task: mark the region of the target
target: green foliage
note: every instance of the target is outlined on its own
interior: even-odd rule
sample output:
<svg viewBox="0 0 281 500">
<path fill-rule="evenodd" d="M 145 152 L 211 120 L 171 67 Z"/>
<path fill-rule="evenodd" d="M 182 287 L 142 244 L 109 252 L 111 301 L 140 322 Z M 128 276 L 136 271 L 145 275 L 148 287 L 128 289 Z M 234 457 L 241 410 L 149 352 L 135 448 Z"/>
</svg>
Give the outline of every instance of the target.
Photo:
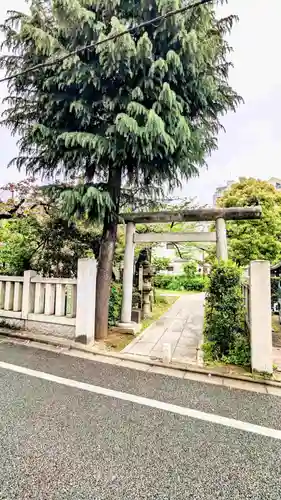
<svg viewBox="0 0 281 500">
<path fill-rule="evenodd" d="M 281 278 L 279 277 L 271 277 L 271 305 L 273 309 L 273 305 L 278 302 L 279 299 L 280 301 L 281 295 Z"/>
<path fill-rule="evenodd" d="M 20 136 L 18 157 L 14 160 L 18 168 L 24 168 L 29 172 L 51 178 L 58 174 L 66 179 L 80 178 L 85 185 L 83 192 L 76 184 L 69 188 L 63 199 L 69 209 L 78 210 L 99 218 L 118 210 L 121 180 L 153 193 L 155 188 L 174 187 L 196 174 L 205 161 L 205 157 L 216 147 L 220 116 L 230 109 L 234 110 L 241 99 L 228 84 L 229 48 L 225 35 L 231 31 L 235 16 L 216 20 L 214 6 L 203 6 L 164 20 L 156 26 L 151 26 L 100 45 L 96 50 L 86 50 L 59 63 L 16 78 L 9 82 L 9 97 L 5 103 L 4 124 Z M 174 2 L 167 0 L 138 0 L 134 3 L 123 1 L 90 2 L 83 0 L 31 0 L 30 14 L 11 12 L 1 28 L 8 54 L 1 57 L 0 63 L 7 75 L 70 53 L 77 48 L 122 31 L 128 27 L 165 13 L 169 10 L 184 5 L 184 1 Z"/>
<path fill-rule="evenodd" d="M 211 362 L 215 361 L 214 356 L 215 349 L 216 347 L 216 343 L 213 341 L 209 341 L 205 339 L 204 343 L 201 346 L 201 348 L 204 354 L 204 359 L 205 363 Z"/>
<path fill-rule="evenodd" d="M 0 239 L 2 243 L 0 247 L 0 273 L 10 275 L 22 275 L 25 270 L 32 269 L 38 273 L 46 277 L 72 277 L 76 276 L 77 270 L 77 262 L 79 258 L 88 257 L 93 256 L 95 248 L 95 232 L 93 228 L 86 229 L 73 223 L 69 223 L 63 219 L 57 218 L 44 218 L 41 222 L 33 216 L 29 215 L 23 218 L 15 219 L 4 222 L 0 228 Z"/>
<path fill-rule="evenodd" d="M 90 183 L 81 183 L 80 181 L 78 185 L 71 185 L 67 186 L 63 185 L 50 187 L 50 191 L 53 195 L 57 194 L 59 201 L 62 214 L 67 218 L 71 217 L 75 215 L 78 217 L 84 216 L 88 220 L 102 221 L 107 210 L 114 210 L 113 204 L 108 192 L 105 189 L 103 185 L 97 185 L 95 186 Z"/>
<path fill-rule="evenodd" d="M 25 270 L 32 269 L 45 276 L 62 277 L 72 277 L 76 275 L 78 259 L 98 254 L 101 229 L 98 227 L 73 218 L 67 221 L 59 216 L 59 208 L 47 194 L 39 189 L 34 183 L 21 182 L 13 185 L 15 199 L 1 204 L 2 213 L 7 214 L 19 205 L 18 199 L 23 201 L 12 217 L 2 221 L 0 227 L 0 273 L 12 275 L 22 275 Z M 8 185 L 3 190 L 12 189 Z"/>
<path fill-rule="evenodd" d="M 75 277 L 77 274 L 77 264 L 79 258 L 92 257 L 95 255 L 96 246 L 98 246 L 98 241 L 100 237 L 97 228 L 80 225 L 78 222 L 66 221 L 60 218 L 55 217 L 46 221 L 40 232 L 40 244 L 31 261 L 31 268 L 44 276 L 65 277 Z"/>
<path fill-rule="evenodd" d="M 22 275 L 24 271 L 31 268 L 31 260 L 40 243 L 40 225 L 34 216 L 30 216 L 22 219 L 13 219 L 2 223 L 0 227 L 0 239 L 1 243 L 0 250 L 0 273 L 8 275 Z"/>
<path fill-rule="evenodd" d="M 199 276 L 190 278 L 184 275 L 158 275 L 154 277 L 154 286 L 157 288 L 165 289 L 173 291 L 189 290 L 190 291 L 203 291 L 207 282 L 206 278 Z"/>
<path fill-rule="evenodd" d="M 241 335 L 236 335 L 231 345 L 230 346 L 228 355 L 222 357 L 222 361 L 227 364 L 232 364 L 242 366 L 250 366 L 251 352 L 250 344 L 248 336 L 240 334 Z"/>
<path fill-rule="evenodd" d="M 219 261 L 214 267 L 211 273 L 207 290 L 205 309 L 205 321 L 204 334 L 206 343 L 204 348 L 208 358 L 225 361 L 227 357 L 233 364 L 235 361 L 243 360 L 243 365 L 246 359 L 248 365 L 249 358 L 248 341 L 245 322 L 245 313 L 241 285 L 241 271 L 236 264 L 230 261 L 227 262 Z"/>
<path fill-rule="evenodd" d="M 183 268 L 185 273 L 186 277 L 191 278 L 195 278 L 197 274 L 197 264 L 194 262 L 190 261 L 185 264 Z"/>
<path fill-rule="evenodd" d="M 122 302 L 122 287 L 121 285 L 116 283 L 112 283 L 111 286 L 111 290 L 109 302 L 109 309 L 108 322 L 109 326 L 114 326 L 120 319 L 121 310 Z"/>
<path fill-rule="evenodd" d="M 167 270 L 171 262 L 171 259 L 163 257 L 153 257 L 152 261 L 152 265 L 154 266 L 156 272 Z"/>
<path fill-rule="evenodd" d="M 231 259 L 241 266 L 247 265 L 251 260 L 268 260 L 272 263 L 281 260 L 281 193 L 275 190 L 273 186 L 267 182 L 254 179 L 244 179 L 239 182 L 234 184 L 227 190 L 219 201 L 220 206 L 227 207 L 261 205 L 263 214 L 261 220 L 229 221 L 227 224 L 227 232 L 230 254 Z"/>
</svg>

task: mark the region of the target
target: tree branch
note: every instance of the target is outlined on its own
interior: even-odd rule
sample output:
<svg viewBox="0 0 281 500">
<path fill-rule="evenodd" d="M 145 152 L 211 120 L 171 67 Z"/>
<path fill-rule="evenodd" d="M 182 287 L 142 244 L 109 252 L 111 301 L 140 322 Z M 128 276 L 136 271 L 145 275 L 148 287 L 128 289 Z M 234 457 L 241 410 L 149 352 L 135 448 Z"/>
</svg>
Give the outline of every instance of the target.
<svg viewBox="0 0 281 500">
<path fill-rule="evenodd" d="M 21 199 L 16 205 L 7 212 L 5 213 L 1 213 L 0 216 L 0 220 L 10 219 L 13 218 L 16 213 L 23 204 L 25 201 L 25 199 Z M 19 216 L 21 215 L 17 214 L 18 217 L 21 217 Z"/>
<path fill-rule="evenodd" d="M 178 245 L 176 244 L 178 243 L 173 243 L 173 244 L 177 250 L 178 253 L 181 259 L 184 259 Z"/>
</svg>

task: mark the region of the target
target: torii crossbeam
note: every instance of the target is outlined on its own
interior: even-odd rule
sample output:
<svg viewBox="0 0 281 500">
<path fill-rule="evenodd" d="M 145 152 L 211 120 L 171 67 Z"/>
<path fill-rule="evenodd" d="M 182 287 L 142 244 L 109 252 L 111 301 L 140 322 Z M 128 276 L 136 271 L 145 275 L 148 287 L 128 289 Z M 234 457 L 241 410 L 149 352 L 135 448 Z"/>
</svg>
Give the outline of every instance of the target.
<svg viewBox="0 0 281 500">
<path fill-rule="evenodd" d="M 218 259 L 227 260 L 228 256 L 227 247 L 227 241 L 225 220 L 239 220 L 260 219 L 262 215 L 262 210 L 260 206 L 254 206 L 252 207 L 207 208 L 178 211 L 146 212 L 140 213 L 136 212 L 121 214 L 120 220 L 126 223 L 126 242 L 124 260 L 123 285 L 123 296 L 120 326 L 133 330 L 133 323 L 131 322 L 132 308 L 133 275 L 134 261 L 134 251 L 135 243 L 146 242 L 189 242 L 216 242 L 217 255 Z M 215 221 L 216 227 L 216 232 L 178 233 L 135 233 L 135 224 L 142 223 L 150 224 L 154 223 L 185 222 L 201 222 L 203 221 Z"/>
</svg>

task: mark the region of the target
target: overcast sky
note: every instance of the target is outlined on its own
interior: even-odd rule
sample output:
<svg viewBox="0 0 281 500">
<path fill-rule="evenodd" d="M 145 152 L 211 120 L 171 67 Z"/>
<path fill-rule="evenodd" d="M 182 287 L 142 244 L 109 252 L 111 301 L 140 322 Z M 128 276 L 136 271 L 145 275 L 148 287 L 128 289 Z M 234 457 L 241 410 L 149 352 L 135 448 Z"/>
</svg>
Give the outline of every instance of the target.
<svg viewBox="0 0 281 500">
<path fill-rule="evenodd" d="M 208 161 L 208 171 L 201 171 L 200 177 L 189 182 L 182 191 L 182 196 L 197 196 L 201 203 L 211 203 L 215 188 L 228 180 L 235 179 L 241 176 L 251 176 L 266 179 L 272 176 L 281 178 L 281 77 L 280 58 L 281 36 L 280 24 L 281 14 L 281 0 L 229 0 L 228 5 L 220 8 L 220 14 L 225 15 L 229 13 L 238 14 L 240 21 L 234 28 L 230 38 L 230 42 L 234 49 L 232 59 L 235 66 L 230 75 L 230 82 L 245 100 L 245 104 L 240 106 L 236 113 L 230 113 L 222 120 L 227 132 L 221 134 L 219 138 L 219 148 Z M 9 160 L 17 154 L 16 138 L 11 137 L 8 130 L 0 128 L 1 159 L 0 168 L 0 184 L 24 177 L 14 169 L 7 170 L 6 166 Z M 0 23 L 4 20 L 7 8 L 18 10 L 26 9 L 25 0 L 0 0 Z M 5 95 L 5 86 L 0 83 L 0 97 Z"/>
</svg>

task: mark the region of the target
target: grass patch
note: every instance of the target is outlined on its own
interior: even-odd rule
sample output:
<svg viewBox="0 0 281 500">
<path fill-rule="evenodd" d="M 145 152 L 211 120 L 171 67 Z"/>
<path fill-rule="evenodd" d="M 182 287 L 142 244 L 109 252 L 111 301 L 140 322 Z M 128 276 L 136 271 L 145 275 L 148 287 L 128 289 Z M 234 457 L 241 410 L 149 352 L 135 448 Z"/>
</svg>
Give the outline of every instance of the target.
<svg viewBox="0 0 281 500">
<path fill-rule="evenodd" d="M 165 289 L 158 289 L 157 287 L 156 292 L 158 295 L 158 296 L 162 294 L 173 295 L 177 296 L 193 294 L 198 293 L 203 293 L 199 291 L 195 291 L 181 290 L 177 291 Z"/>
<path fill-rule="evenodd" d="M 209 361 L 204 363 L 204 367 L 217 372 L 223 375 L 225 374 L 232 375 L 252 376 L 251 372 L 250 367 L 244 367 L 236 365 L 230 364 L 225 364 L 224 362 L 220 361 Z"/>
<path fill-rule="evenodd" d="M 106 350 L 117 352 L 119 352 L 123 350 L 129 343 L 131 343 L 135 336 L 128 334 L 117 333 L 109 329 L 108 333 L 108 337 L 104 340 L 104 345 Z"/>
</svg>

